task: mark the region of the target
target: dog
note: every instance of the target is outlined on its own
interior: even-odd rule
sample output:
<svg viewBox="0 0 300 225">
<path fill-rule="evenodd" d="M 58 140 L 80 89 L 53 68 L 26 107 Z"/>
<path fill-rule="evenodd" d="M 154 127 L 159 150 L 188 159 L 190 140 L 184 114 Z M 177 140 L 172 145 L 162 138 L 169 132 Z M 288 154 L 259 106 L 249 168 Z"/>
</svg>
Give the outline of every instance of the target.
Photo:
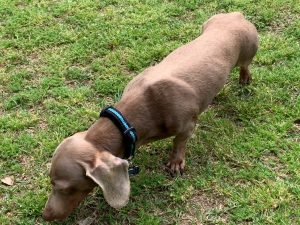
<svg viewBox="0 0 300 225">
<path fill-rule="evenodd" d="M 194 129 L 198 115 L 206 109 L 224 85 L 232 69 L 236 66 L 240 67 L 239 84 L 250 84 L 251 76 L 248 68 L 258 49 L 258 34 L 254 25 L 245 19 L 241 13 L 235 12 L 226 14 L 218 14 L 213 16 L 202 25 L 202 34 L 196 39 L 172 52 L 158 64 L 145 70 L 137 76 L 127 85 L 119 102 L 115 104 L 115 108 L 124 116 L 135 129 L 138 139 L 135 143 L 137 147 L 156 140 L 174 136 L 173 145 L 167 166 L 172 174 L 176 174 L 182 172 L 185 166 L 185 154 L 186 144 Z M 48 221 L 65 219 L 78 204 L 98 185 L 102 188 L 105 199 L 109 205 L 117 209 L 126 205 L 129 199 L 130 191 L 130 184 L 128 172 L 128 161 L 124 159 L 125 143 L 124 138 L 118 127 L 108 117 L 101 117 L 86 131 L 77 133 L 65 139 L 57 148 L 52 159 L 50 173 L 52 189 L 45 207 L 43 214 L 44 219 Z"/>
</svg>

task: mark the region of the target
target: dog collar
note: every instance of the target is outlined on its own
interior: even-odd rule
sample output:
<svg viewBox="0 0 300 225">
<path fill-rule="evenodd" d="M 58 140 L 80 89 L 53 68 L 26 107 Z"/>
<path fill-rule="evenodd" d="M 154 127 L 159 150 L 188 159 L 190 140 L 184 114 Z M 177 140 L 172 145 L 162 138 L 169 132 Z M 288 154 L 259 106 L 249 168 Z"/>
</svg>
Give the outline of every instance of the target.
<svg viewBox="0 0 300 225">
<path fill-rule="evenodd" d="M 105 117 L 111 120 L 119 130 L 124 138 L 125 146 L 124 158 L 126 159 L 130 159 L 134 157 L 135 151 L 135 143 L 137 140 L 137 134 L 135 128 L 131 126 L 122 114 L 122 113 L 115 108 L 111 106 L 104 108 L 100 113 L 100 117 Z"/>
</svg>

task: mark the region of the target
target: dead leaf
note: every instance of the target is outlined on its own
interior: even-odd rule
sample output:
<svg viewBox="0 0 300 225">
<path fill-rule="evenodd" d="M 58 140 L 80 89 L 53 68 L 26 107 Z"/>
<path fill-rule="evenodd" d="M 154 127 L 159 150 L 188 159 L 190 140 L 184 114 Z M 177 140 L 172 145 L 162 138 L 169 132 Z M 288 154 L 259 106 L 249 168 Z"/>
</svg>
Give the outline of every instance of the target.
<svg viewBox="0 0 300 225">
<path fill-rule="evenodd" d="M 2 179 L 1 178 L 1 182 L 5 184 L 5 185 L 12 186 L 14 184 L 14 180 L 13 177 L 9 176 L 6 177 Z"/>
</svg>

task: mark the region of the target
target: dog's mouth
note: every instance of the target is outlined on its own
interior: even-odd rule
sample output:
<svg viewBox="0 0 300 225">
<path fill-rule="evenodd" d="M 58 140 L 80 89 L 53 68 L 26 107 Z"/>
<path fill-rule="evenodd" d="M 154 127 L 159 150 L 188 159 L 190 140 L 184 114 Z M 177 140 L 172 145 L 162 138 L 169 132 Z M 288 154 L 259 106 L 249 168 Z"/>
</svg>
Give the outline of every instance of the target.
<svg viewBox="0 0 300 225">
<path fill-rule="evenodd" d="M 71 208 L 67 211 L 60 213 L 56 213 L 58 212 L 53 211 L 53 209 L 46 206 L 46 207 L 43 212 L 43 218 L 47 221 L 62 221 L 66 219 L 79 204 L 79 203 L 75 205 L 73 205 L 75 206 Z"/>
</svg>

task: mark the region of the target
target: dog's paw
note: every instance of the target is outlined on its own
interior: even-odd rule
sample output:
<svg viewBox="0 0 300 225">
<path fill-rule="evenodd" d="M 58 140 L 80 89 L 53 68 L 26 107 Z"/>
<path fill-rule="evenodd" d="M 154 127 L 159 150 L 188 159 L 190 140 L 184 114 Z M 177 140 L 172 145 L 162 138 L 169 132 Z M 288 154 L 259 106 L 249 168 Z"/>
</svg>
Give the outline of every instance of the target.
<svg viewBox="0 0 300 225">
<path fill-rule="evenodd" d="M 248 68 L 241 68 L 240 71 L 239 84 L 244 85 L 248 85 L 250 84 L 252 79 L 251 76 L 251 75 Z"/>
<path fill-rule="evenodd" d="M 167 170 L 171 175 L 171 176 L 175 176 L 182 175 L 184 170 L 185 165 L 185 161 L 184 159 L 182 160 L 170 160 L 167 164 L 166 166 Z"/>
<path fill-rule="evenodd" d="M 249 85 L 250 84 L 252 79 L 250 78 L 252 77 L 248 76 L 246 77 L 240 77 L 239 82 L 240 85 Z"/>
</svg>

